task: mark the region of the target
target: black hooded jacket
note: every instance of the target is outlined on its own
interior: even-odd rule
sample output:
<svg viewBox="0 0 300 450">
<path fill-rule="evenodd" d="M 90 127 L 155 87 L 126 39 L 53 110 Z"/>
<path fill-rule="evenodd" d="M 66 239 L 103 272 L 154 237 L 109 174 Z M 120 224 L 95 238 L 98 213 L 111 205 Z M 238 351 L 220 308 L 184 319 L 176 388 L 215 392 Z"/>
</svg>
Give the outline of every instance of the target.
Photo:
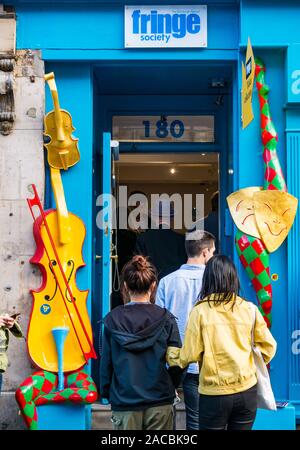
<svg viewBox="0 0 300 450">
<path fill-rule="evenodd" d="M 180 382 L 182 371 L 178 368 L 166 369 L 166 353 L 168 347 L 181 347 L 181 341 L 175 317 L 167 310 L 154 304 L 144 303 L 130 303 L 113 309 L 106 317 L 104 321 L 103 352 L 101 357 L 100 380 L 100 397 L 109 399 L 113 410 L 140 410 L 159 405 L 172 404 L 175 396 L 175 388 Z"/>
</svg>

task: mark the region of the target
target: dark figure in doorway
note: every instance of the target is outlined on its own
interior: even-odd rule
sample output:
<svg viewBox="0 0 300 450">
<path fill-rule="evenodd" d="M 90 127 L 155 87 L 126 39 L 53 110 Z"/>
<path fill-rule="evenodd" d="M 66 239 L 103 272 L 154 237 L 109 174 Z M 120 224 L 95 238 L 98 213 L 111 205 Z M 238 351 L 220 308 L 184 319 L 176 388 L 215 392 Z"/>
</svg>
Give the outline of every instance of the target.
<svg viewBox="0 0 300 450">
<path fill-rule="evenodd" d="M 216 253 L 219 253 L 219 212 L 218 214 L 219 206 L 219 192 L 217 191 L 210 197 L 211 205 L 211 209 L 209 213 L 206 217 L 202 218 L 194 223 L 192 227 L 188 229 L 188 232 L 193 232 L 197 230 L 204 230 L 210 233 L 215 237 L 215 241 Z"/>
<path fill-rule="evenodd" d="M 127 220 L 127 229 L 120 229 L 120 218 L 121 210 L 119 210 L 118 224 L 117 233 L 115 244 L 117 248 L 118 262 L 118 273 L 120 274 L 123 268 L 128 261 L 132 258 L 136 244 L 137 238 L 139 234 L 144 232 L 145 230 L 141 228 L 137 228 L 130 220 L 130 214 L 133 208 L 129 206 L 125 213 Z M 114 276 L 113 283 L 113 288 L 111 296 L 111 308 L 113 309 L 118 306 L 123 304 L 123 302 L 120 291 L 119 280 L 115 280 L 116 274 L 115 267 L 113 267 L 113 272 Z M 131 199 L 135 195 L 139 195 L 146 198 L 146 194 L 144 192 L 136 190 L 131 192 L 130 195 Z M 148 216 L 145 218 L 146 213 L 140 213 L 144 215 L 140 218 L 140 222 L 143 223 L 143 217 L 147 227 L 149 226 L 149 220 Z M 137 206 L 143 206 L 143 202 L 137 200 Z M 116 264 L 115 260 L 112 265 Z"/>
<path fill-rule="evenodd" d="M 157 269 L 159 280 L 170 273 L 178 269 L 186 261 L 185 242 L 185 237 L 170 228 L 170 217 L 174 217 L 174 212 L 171 206 L 167 200 L 161 199 L 154 205 L 152 212 L 152 219 L 158 225 L 158 229 L 150 229 L 138 236 L 135 249 L 135 254 L 140 254 L 144 256 L 148 256 Z M 169 213 L 165 212 L 169 209 Z"/>
<path fill-rule="evenodd" d="M 136 243 L 137 235 L 137 231 L 129 229 L 119 229 L 119 223 L 114 244 L 115 244 L 117 249 L 118 261 L 113 260 L 112 263 L 113 267 L 112 268 L 113 277 L 111 299 L 111 310 L 123 303 L 120 291 L 120 285 L 119 276 L 124 266 L 131 258 L 133 254 Z M 116 263 L 117 265 L 117 272 L 116 269 Z"/>
<path fill-rule="evenodd" d="M 209 232 L 216 237 L 216 241 L 215 243 L 216 249 L 216 253 L 218 253 L 219 249 L 219 216 L 218 212 L 219 208 L 219 193 L 217 190 L 211 197 L 211 210 L 207 217 L 205 218 L 204 223 L 204 229 Z"/>
</svg>

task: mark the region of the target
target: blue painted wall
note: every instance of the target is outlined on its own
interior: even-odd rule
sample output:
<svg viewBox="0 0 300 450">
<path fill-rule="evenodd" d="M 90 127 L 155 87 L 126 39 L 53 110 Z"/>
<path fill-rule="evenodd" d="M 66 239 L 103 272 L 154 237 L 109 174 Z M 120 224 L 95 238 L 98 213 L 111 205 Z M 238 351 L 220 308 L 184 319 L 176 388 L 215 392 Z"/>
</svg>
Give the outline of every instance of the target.
<svg viewBox="0 0 300 450">
<path fill-rule="evenodd" d="M 272 331 L 280 344 L 275 358 L 271 363 L 271 369 L 273 385 L 278 398 L 287 398 L 288 388 L 287 383 L 282 383 L 282 379 L 288 380 L 288 372 L 287 357 L 288 351 L 287 328 L 287 258 L 286 243 L 270 256 L 270 262 L 271 274 L 275 273 L 279 274 L 279 280 L 272 283 L 273 291 L 273 322 Z M 264 172 L 262 154 L 263 148 L 261 142 L 259 104 L 256 86 L 253 92 L 253 108 L 255 119 L 245 130 L 240 129 L 239 146 L 239 160 L 238 183 L 241 188 L 249 186 L 263 186 Z M 270 87 L 269 101 L 273 122 L 278 134 L 278 144 L 277 149 L 284 175 L 286 173 L 285 115 L 283 108 L 286 94 L 282 88 L 282 81 L 284 77 L 284 53 L 279 51 L 256 50 L 255 55 L 261 58 L 265 64 L 266 68 L 265 80 Z M 255 300 L 255 292 L 245 272 L 239 264 L 243 288 L 243 292 L 246 297 Z"/>
<path fill-rule="evenodd" d="M 17 44 L 19 48 L 56 49 L 124 49 L 124 7 L 121 3 L 117 5 L 95 5 L 88 7 L 84 4 L 78 5 L 57 4 L 51 5 L 22 4 L 18 6 L 18 15 L 23 18 L 18 24 Z M 232 49 L 236 48 L 238 37 L 238 11 L 235 5 L 209 5 L 208 10 L 208 49 Z M 132 53 L 136 50 L 125 50 Z M 188 4 L 199 3 L 192 1 Z M 150 2 L 142 2 L 146 4 Z M 63 43 L 61 38 L 63 35 Z"/>
<path fill-rule="evenodd" d="M 75 129 L 74 136 L 79 138 L 79 147 L 81 158 L 79 163 L 67 171 L 62 173 L 63 182 L 68 210 L 76 214 L 84 221 L 87 232 L 83 248 L 83 256 L 86 263 L 86 267 L 79 270 L 77 276 L 78 285 L 80 289 L 86 289 L 91 287 L 92 270 L 91 265 L 92 231 L 92 168 L 93 136 L 93 88 L 90 75 L 90 65 L 84 64 L 75 66 L 66 64 L 46 64 L 45 70 L 48 72 L 52 71 L 55 73 L 61 106 L 71 112 Z M 46 111 L 53 110 L 53 104 L 49 89 L 47 87 L 46 92 Z M 52 198 L 52 205 L 47 206 L 56 207 Z"/>
<path fill-rule="evenodd" d="M 240 41 L 241 45 L 247 45 L 248 36 L 251 36 L 252 45 L 263 47 L 284 47 L 292 43 L 300 42 L 299 13 L 299 2 L 296 0 L 288 0 L 284 1 L 280 0 L 241 0 L 240 17 L 240 24 L 241 34 Z"/>
<path fill-rule="evenodd" d="M 71 113 L 75 129 L 74 136 L 79 138 L 80 162 L 66 172 L 62 172 L 62 177 L 67 205 L 69 211 L 79 216 L 85 224 L 86 230 L 86 236 L 83 245 L 83 260 L 87 263 L 85 267 L 79 269 L 76 275 L 76 281 L 79 289 L 90 291 L 87 301 L 88 310 L 90 315 L 92 308 L 92 285 L 93 267 L 92 263 L 93 247 L 93 192 L 92 187 L 93 177 L 92 172 L 93 150 L 93 87 L 91 77 L 91 69 L 89 64 L 82 64 L 78 65 L 46 63 L 45 68 L 45 73 L 53 71 L 55 74 L 61 107 Z M 48 112 L 53 109 L 53 104 L 49 89 L 46 87 L 46 102 L 45 108 Z M 91 429 L 91 406 L 85 406 L 86 428 Z M 50 202 L 46 207 L 56 207 L 53 196 L 51 196 Z M 47 192 L 51 191 L 48 173 L 46 191 Z M 86 369 L 90 372 L 90 364 Z M 56 416 L 56 420 L 61 420 Z"/>
</svg>

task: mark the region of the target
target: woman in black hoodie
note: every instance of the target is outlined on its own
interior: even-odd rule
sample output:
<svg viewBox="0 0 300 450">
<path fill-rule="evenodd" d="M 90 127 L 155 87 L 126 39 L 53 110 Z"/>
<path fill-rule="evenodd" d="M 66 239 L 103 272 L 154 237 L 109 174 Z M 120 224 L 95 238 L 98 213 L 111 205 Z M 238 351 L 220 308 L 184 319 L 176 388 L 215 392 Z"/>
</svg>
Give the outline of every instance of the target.
<svg viewBox="0 0 300 450">
<path fill-rule="evenodd" d="M 182 347 L 175 317 L 165 309 L 154 304 L 157 281 L 156 269 L 145 257 L 138 255 L 132 258 L 124 267 L 122 271 L 122 294 L 124 305 L 115 308 L 105 317 L 104 324 L 103 351 L 101 357 L 100 380 L 100 396 L 110 401 L 112 409 L 112 422 L 115 430 L 173 430 L 173 403 L 176 395 L 175 388 L 179 384 L 181 376 L 181 370 L 177 367 L 166 369 L 166 353 L 173 347 Z"/>
</svg>

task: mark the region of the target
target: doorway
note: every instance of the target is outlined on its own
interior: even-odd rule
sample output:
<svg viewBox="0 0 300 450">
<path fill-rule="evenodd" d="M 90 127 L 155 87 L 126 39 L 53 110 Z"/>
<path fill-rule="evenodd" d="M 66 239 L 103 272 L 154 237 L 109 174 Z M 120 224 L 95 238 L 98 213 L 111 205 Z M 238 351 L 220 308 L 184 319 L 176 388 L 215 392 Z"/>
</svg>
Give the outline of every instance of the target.
<svg viewBox="0 0 300 450">
<path fill-rule="evenodd" d="M 176 219 L 170 220 L 170 228 L 176 233 L 183 235 L 196 227 L 210 232 L 216 236 L 216 248 L 220 247 L 219 228 L 219 204 L 218 200 L 219 188 L 219 156 L 218 152 L 208 153 L 166 152 L 142 153 L 138 154 L 128 152 L 120 154 L 119 160 L 115 162 L 114 172 L 115 180 L 115 191 L 119 200 L 118 192 L 122 189 L 127 198 L 126 215 L 127 229 L 125 229 L 124 218 L 122 218 L 122 227 L 120 227 L 120 219 L 113 235 L 113 245 L 119 260 L 114 260 L 112 266 L 112 282 L 111 309 L 123 303 L 120 294 L 120 274 L 123 267 L 139 249 L 138 242 L 142 233 L 146 233 L 151 226 L 151 206 L 155 208 L 156 197 L 170 199 L 170 205 Z M 171 267 L 164 268 L 164 274 L 178 268 L 175 260 Z M 135 206 L 140 208 L 134 211 Z M 145 196 L 144 200 L 139 196 Z M 119 206 L 124 208 L 124 204 Z"/>
<path fill-rule="evenodd" d="M 105 61 L 94 66 L 93 70 L 94 80 L 94 147 L 93 180 L 94 205 L 98 196 L 105 192 L 103 180 L 112 174 L 112 182 L 109 191 L 114 188 L 112 169 L 115 165 L 116 185 L 127 185 L 127 199 L 132 192 L 139 191 L 146 194 L 147 200 L 152 193 L 204 193 L 204 217 L 208 215 L 211 208 L 210 196 L 218 191 L 218 226 L 219 252 L 229 255 L 233 255 L 234 241 L 229 224 L 226 198 L 232 190 L 233 177 L 230 170 L 232 167 L 234 142 L 233 112 L 234 104 L 232 86 L 232 81 L 235 75 L 235 65 L 230 61 L 151 61 Z M 103 247 L 103 233 L 95 225 L 99 207 L 94 206 L 93 253 L 94 251 L 93 276 L 93 298 L 92 311 L 94 336 L 97 343 L 97 350 L 101 355 L 101 333 L 104 315 L 115 305 L 113 297 L 118 290 L 118 277 L 114 255 L 120 251 L 112 250 L 109 257 L 109 248 L 118 247 L 118 233 L 112 232 L 112 246 Z M 104 157 L 110 149 L 104 148 L 103 136 L 109 133 L 111 139 L 119 142 L 119 160 L 111 161 Z M 168 123 L 168 133 L 163 132 L 165 119 Z M 182 123 L 188 132 L 186 136 L 182 133 Z M 94 370 L 98 373 L 99 363 L 95 361 Z M 119 124 L 119 133 L 116 133 L 115 124 Z M 119 273 L 125 260 L 118 265 Z M 178 232 L 183 234 L 186 228 L 182 227 Z M 102 261 L 106 254 L 105 265 Z"/>
</svg>

